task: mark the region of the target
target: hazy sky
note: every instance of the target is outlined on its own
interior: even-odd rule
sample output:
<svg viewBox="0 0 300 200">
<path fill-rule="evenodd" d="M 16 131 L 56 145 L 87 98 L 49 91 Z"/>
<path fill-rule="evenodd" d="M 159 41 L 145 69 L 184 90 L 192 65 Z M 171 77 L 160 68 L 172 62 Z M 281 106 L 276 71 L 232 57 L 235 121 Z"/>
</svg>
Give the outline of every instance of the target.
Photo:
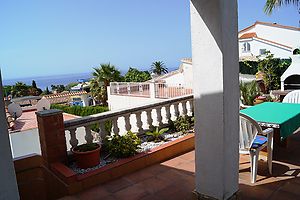
<svg viewBox="0 0 300 200">
<path fill-rule="evenodd" d="M 24 1 L 0 0 L 0 65 L 4 79 L 35 76 L 88 72 L 101 63 L 111 62 L 124 72 L 129 67 L 136 67 L 142 69 L 148 69 L 153 61 L 163 60 L 170 69 L 178 67 L 180 59 L 191 56 L 189 6 L 189 0 L 81 0 L 53 0 L 49 1 L 29 0 Z M 271 16 L 265 15 L 262 10 L 265 0 L 239 0 L 239 29 L 243 28 L 252 24 L 257 20 L 277 23 L 287 25 L 298 26 L 299 16 L 296 8 L 291 6 L 280 9 Z"/>
</svg>

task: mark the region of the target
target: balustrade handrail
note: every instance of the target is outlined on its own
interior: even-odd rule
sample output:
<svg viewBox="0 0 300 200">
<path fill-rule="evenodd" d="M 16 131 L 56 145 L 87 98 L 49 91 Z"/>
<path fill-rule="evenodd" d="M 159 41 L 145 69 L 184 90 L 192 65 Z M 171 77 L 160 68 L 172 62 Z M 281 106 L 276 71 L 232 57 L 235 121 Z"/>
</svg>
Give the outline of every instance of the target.
<svg viewBox="0 0 300 200">
<path fill-rule="evenodd" d="M 133 108 L 127 108 L 113 111 L 109 111 L 102 113 L 92 115 L 65 121 L 64 124 L 65 129 L 68 129 L 80 127 L 84 125 L 90 125 L 96 123 L 100 121 L 108 120 L 112 118 L 121 116 L 127 114 L 133 114 L 138 112 L 139 111 L 143 112 L 149 109 L 167 105 L 170 104 L 176 103 L 180 103 L 181 101 L 185 101 L 193 99 L 193 95 L 191 94 L 192 95 L 187 95 L 170 99 L 164 100 L 160 100 L 156 102 L 147 104 L 147 105 L 138 106 Z"/>
</svg>

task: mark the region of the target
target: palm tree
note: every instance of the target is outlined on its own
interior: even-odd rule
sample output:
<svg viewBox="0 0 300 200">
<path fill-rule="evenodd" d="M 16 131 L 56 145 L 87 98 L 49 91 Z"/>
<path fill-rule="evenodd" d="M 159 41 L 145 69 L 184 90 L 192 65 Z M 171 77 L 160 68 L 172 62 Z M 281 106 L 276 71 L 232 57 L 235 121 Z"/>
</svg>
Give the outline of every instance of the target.
<svg viewBox="0 0 300 200">
<path fill-rule="evenodd" d="M 115 66 L 109 63 L 107 64 L 101 64 L 99 68 L 94 68 L 94 72 L 92 74 L 93 77 L 91 81 L 91 91 L 96 101 L 100 102 L 104 105 L 107 105 L 107 86 L 109 86 L 110 82 L 114 81 L 118 81 L 122 80 L 121 71 L 117 70 Z"/>
<path fill-rule="evenodd" d="M 165 74 L 168 73 L 168 70 L 164 63 L 161 61 L 155 61 L 157 62 L 153 62 L 151 66 L 151 70 L 150 70 L 151 72 L 156 74 L 159 75 Z"/>
<path fill-rule="evenodd" d="M 267 0 L 264 8 L 264 12 L 268 14 L 272 14 L 272 11 L 276 8 L 280 7 L 284 5 L 288 5 L 292 4 L 297 6 L 299 9 L 300 1 L 300 0 Z"/>
</svg>

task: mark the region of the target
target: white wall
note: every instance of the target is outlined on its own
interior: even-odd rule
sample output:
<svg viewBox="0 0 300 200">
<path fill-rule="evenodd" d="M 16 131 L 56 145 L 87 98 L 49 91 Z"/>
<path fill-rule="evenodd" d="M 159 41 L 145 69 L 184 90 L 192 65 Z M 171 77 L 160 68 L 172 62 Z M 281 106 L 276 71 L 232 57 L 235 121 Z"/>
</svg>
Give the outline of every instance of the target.
<svg viewBox="0 0 300 200">
<path fill-rule="evenodd" d="M 16 158 L 24 156 L 31 154 L 37 154 L 41 155 L 41 151 L 40 144 L 38 129 L 36 128 L 34 129 L 28 130 L 20 132 L 17 132 L 9 134 L 11 146 L 11 149 L 13 158 Z M 81 127 L 77 129 L 77 138 L 79 142 L 79 144 L 83 144 L 86 142 L 84 137 L 85 135 L 85 131 L 84 127 Z M 69 141 L 70 139 L 70 135 L 68 131 L 66 131 L 66 136 L 67 150 L 70 150 L 71 146 Z"/>
<path fill-rule="evenodd" d="M 184 83 L 186 88 L 188 88 L 192 89 L 193 87 L 193 68 L 192 64 L 188 63 L 182 63 L 183 72 L 184 78 Z"/>
<path fill-rule="evenodd" d="M 241 40 L 240 38 L 239 43 L 239 56 L 259 56 L 260 54 L 260 49 L 265 49 L 275 55 L 274 56 L 274 57 L 279 58 L 289 58 L 292 54 L 292 50 L 287 50 L 286 48 L 282 48 L 271 44 L 260 40 L 254 39 L 245 39 Z M 250 52 L 243 52 L 243 45 L 246 41 L 247 42 L 250 44 Z"/>
<path fill-rule="evenodd" d="M 256 31 L 258 37 L 264 38 L 270 40 L 289 46 L 294 47 L 299 47 L 300 37 L 300 31 L 293 30 L 289 29 L 285 29 L 271 26 L 267 26 L 259 24 L 257 24 L 255 29 L 255 33 Z"/>
<path fill-rule="evenodd" d="M 165 83 L 171 86 L 177 86 L 182 85 L 180 86 L 185 87 L 185 81 L 184 74 L 182 73 L 179 73 L 175 74 L 166 78 L 162 79 L 165 80 Z"/>
<path fill-rule="evenodd" d="M 117 110 L 126 108 L 130 108 L 145 104 L 157 102 L 158 100 L 159 99 L 155 99 L 146 97 L 140 97 L 121 95 L 111 95 L 109 91 L 108 93 L 108 100 L 109 110 Z"/>
</svg>

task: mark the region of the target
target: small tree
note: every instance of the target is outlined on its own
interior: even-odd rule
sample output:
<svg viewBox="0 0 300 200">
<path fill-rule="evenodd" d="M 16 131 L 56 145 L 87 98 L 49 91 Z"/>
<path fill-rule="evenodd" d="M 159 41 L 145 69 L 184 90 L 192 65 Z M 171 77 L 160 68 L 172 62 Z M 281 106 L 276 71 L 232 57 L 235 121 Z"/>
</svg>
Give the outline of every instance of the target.
<svg viewBox="0 0 300 200">
<path fill-rule="evenodd" d="M 109 63 L 107 64 L 101 64 L 99 68 L 94 68 L 94 72 L 92 73 L 93 77 L 91 84 L 90 89 L 92 93 L 93 97 L 100 101 L 102 105 L 107 105 L 107 86 L 109 86 L 110 82 L 115 81 L 119 81 L 123 79 L 122 75 L 121 77 L 121 72 L 114 66 Z"/>
<path fill-rule="evenodd" d="M 280 88 L 280 78 L 283 73 L 287 68 L 289 66 L 288 62 L 280 60 L 279 58 L 274 58 L 274 55 L 269 52 L 267 52 L 267 56 L 263 59 L 259 59 L 258 68 L 258 70 L 264 73 L 264 77 L 263 78 L 266 88 L 267 91 L 274 90 L 276 90 Z"/>
<path fill-rule="evenodd" d="M 38 89 L 37 88 L 37 86 L 35 80 L 32 80 L 32 88 Z"/>
</svg>

